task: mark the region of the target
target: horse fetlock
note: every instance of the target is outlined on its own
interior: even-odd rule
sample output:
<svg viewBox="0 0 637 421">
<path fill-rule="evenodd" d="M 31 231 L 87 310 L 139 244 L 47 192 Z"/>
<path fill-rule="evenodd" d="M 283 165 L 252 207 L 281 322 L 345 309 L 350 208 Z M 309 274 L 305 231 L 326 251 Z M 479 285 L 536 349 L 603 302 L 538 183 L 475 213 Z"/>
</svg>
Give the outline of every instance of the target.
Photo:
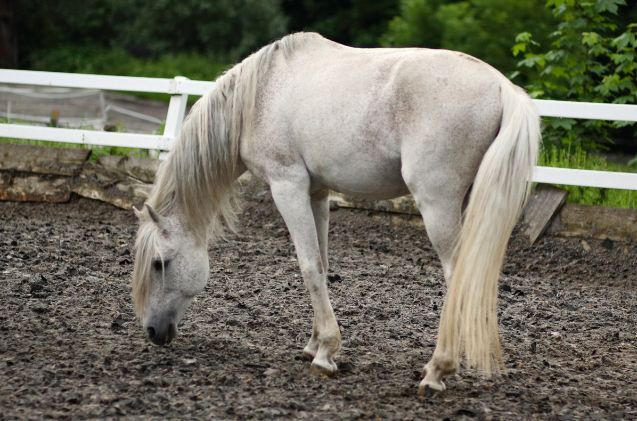
<svg viewBox="0 0 637 421">
<path fill-rule="evenodd" d="M 311 357 L 312 360 L 316 355 L 318 351 L 319 347 L 319 343 L 313 336 L 308 342 L 308 343 L 303 350 L 304 355 Z"/>
<path fill-rule="evenodd" d="M 320 335 L 318 339 L 319 349 L 324 349 L 328 354 L 333 356 L 340 351 L 341 345 L 341 336 L 337 329 L 337 332 L 333 334 L 327 335 Z"/>
<path fill-rule="evenodd" d="M 424 370 L 433 370 L 437 372 L 441 373 L 441 376 L 445 376 L 450 375 L 456 373 L 458 367 L 458 363 L 456 359 L 451 357 L 448 353 L 444 352 L 438 352 L 436 351 L 431 359 L 425 366 Z"/>
</svg>

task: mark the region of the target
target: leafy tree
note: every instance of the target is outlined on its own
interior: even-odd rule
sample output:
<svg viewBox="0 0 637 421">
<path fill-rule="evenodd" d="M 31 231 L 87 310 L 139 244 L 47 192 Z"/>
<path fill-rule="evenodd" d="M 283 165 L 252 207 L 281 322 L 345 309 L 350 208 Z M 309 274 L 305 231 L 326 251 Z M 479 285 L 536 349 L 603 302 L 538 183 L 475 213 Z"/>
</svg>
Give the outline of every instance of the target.
<svg viewBox="0 0 637 421">
<path fill-rule="evenodd" d="M 438 48 L 442 47 L 442 43 L 443 23 L 437 18 L 437 13 L 443 4 L 443 0 L 401 0 L 400 5 L 400 14 L 392 19 L 386 32 L 381 38 L 381 44 L 384 46 L 417 46 L 434 48 Z"/>
<path fill-rule="evenodd" d="M 280 8 L 280 0 L 218 0 L 214 1 L 196 0 L 156 0 L 151 2 L 144 0 L 132 0 L 127 3 L 137 12 L 135 18 L 123 28 L 119 39 L 121 44 L 131 50 L 144 54 L 156 55 L 165 52 L 195 51 L 214 55 L 230 61 L 236 61 L 286 33 L 287 29 L 287 21 Z"/>
<path fill-rule="evenodd" d="M 16 6 L 17 27 L 19 51 L 22 66 L 28 66 L 41 53 L 69 46 L 92 48 L 103 48 L 124 49 L 136 56 L 150 56 L 155 57 L 168 53 L 197 53 L 216 56 L 223 61 L 235 61 L 287 32 L 287 19 L 281 9 L 281 0 L 109 0 L 60 0 L 45 2 L 38 0 L 20 0 Z"/>
<path fill-rule="evenodd" d="M 637 63 L 636 59 L 637 41 L 637 23 L 627 23 L 620 15 L 620 8 L 626 5 L 625 0 L 597 0 L 593 1 L 549 0 L 547 6 L 559 22 L 556 30 L 551 34 L 548 50 L 538 52 L 541 46 L 528 31 L 520 33 L 513 48 L 513 54 L 521 58 L 518 64 L 520 73 L 526 75 L 529 80 L 528 89 L 533 98 L 613 103 L 637 103 Z M 626 122 L 585 121 L 570 119 L 548 119 L 545 125 L 545 142 L 568 147 L 573 144 L 581 144 L 586 148 L 598 148 L 613 137 L 627 135 Z M 624 9 L 622 13 L 625 17 L 628 11 Z"/>
<path fill-rule="evenodd" d="M 543 40 L 552 23 L 552 18 L 549 12 L 537 7 L 537 0 L 467 0 L 463 1 L 445 0 L 400 0 L 400 14 L 391 21 L 388 29 L 381 39 L 382 44 L 388 46 L 420 46 L 434 48 L 444 48 L 461 51 L 482 59 L 502 71 L 507 73 L 514 70 L 516 62 L 509 52 L 510 46 L 516 35 L 530 25 L 534 27 L 540 35 L 538 39 Z"/>
<path fill-rule="evenodd" d="M 39 52 L 52 50 L 68 44 L 80 44 L 106 46 L 110 46 L 110 41 L 116 38 L 121 24 L 125 19 L 125 9 L 116 7 L 118 2 L 114 1 L 84 0 L 61 0 L 49 2 L 34 0 L 21 0 L 14 3 L 15 11 L 19 66 L 28 67 L 32 59 L 36 57 Z"/>
</svg>

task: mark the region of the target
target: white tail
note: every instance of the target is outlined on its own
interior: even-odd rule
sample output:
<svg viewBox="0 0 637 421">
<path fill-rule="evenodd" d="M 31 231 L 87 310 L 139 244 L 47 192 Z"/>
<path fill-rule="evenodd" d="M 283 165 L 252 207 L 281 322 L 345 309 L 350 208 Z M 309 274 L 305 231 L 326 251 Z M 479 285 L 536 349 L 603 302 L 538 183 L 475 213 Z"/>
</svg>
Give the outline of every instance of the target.
<svg viewBox="0 0 637 421">
<path fill-rule="evenodd" d="M 509 238 L 530 191 L 532 172 L 537 160 L 541 134 L 538 114 L 527 94 L 506 80 L 501 87 L 503 109 L 500 131 L 484 156 L 475 178 L 455 252 L 456 259 L 440 322 L 438 349 L 457 367 L 460 355 L 465 354 L 468 365 L 483 370 L 488 376 L 502 368 L 502 359 L 497 318 L 497 303 L 498 281 Z"/>
</svg>

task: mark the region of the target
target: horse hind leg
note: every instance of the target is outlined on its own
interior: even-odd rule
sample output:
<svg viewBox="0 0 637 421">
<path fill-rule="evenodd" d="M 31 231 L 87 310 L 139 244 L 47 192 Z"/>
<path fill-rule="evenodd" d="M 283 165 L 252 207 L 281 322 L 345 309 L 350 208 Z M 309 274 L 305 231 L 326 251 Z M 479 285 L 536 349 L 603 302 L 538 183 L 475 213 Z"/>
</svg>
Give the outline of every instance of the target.
<svg viewBox="0 0 637 421">
<path fill-rule="evenodd" d="M 271 183 L 271 189 L 274 201 L 287 226 L 296 249 L 299 264 L 304 282 L 309 292 L 314 313 L 312 335 L 309 342 L 304 351 L 313 358 L 311 367 L 312 371 L 329 375 L 335 373 L 337 368 L 334 358 L 341 346 L 341 334 L 328 296 L 327 285 L 327 268 L 323 261 L 326 254 L 327 220 L 320 224 L 324 231 L 324 239 L 317 231 L 316 215 L 314 216 L 313 209 L 322 209 L 327 207 L 327 195 L 323 198 L 319 196 L 311 198 L 308 192 L 309 180 L 304 177 L 302 182 L 292 182 L 286 181 Z M 325 247 L 325 252 L 321 252 L 321 247 Z"/>
<path fill-rule="evenodd" d="M 441 198 L 439 202 L 425 205 L 419 205 L 430 241 L 437 252 L 443 267 L 446 282 L 448 287 L 451 278 L 454 264 L 453 257 L 454 244 L 460 223 L 462 201 L 455 198 Z M 423 379 L 419 386 L 419 393 L 423 394 L 429 391 L 442 391 L 446 389 L 442 378 L 453 373 L 457 370 L 457 362 L 446 350 L 443 344 L 438 341 L 433 356 L 423 369 Z"/>
<path fill-rule="evenodd" d="M 329 266 L 327 249 L 328 250 L 329 207 L 329 190 L 321 190 L 311 195 L 311 206 L 318 238 L 320 253 L 324 271 L 327 275 Z M 311 337 L 303 351 L 305 355 L 313 360 L 318 353 L 319 347 L 317 324 L 317 318 L 314 314 Z"/>
<path fill-rule="evenodd" d="M 457 180 L 457 177 L 445 177 L 439 180 L 424 174 L 412 174 L 403 167 L 403 176 L 415 200 L 424 221 L 428 236 L 441 261 L 447 285 L 449 285 L 454 265 L 454 246 L 460 228 L 463 203 L 468 187 L 460 183 L 454 185 L 447 180 Z M 437 392 L 446 389 L 442 378 L 453 373 L 457 370 L 457 362 L 447 350 L 443 344 L 437 343 L 436 349 L 432 358 L 423 368 L 423 379 L 419 386 L 419 393 Z"/>
</svg>

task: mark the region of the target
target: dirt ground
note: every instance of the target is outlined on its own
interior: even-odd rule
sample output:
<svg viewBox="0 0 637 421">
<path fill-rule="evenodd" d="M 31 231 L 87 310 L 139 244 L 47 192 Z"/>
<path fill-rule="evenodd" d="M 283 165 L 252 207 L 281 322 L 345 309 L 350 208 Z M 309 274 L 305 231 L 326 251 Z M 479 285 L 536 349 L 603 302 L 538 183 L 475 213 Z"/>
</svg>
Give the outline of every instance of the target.
<svg viewBox="0 0 637 421">
<path fill-rule="evenodd" d="M 421 226 L 390 224 L 391 216 L 344 209 L 333 210 L 330 234 L 330 294 L 344 337 L 336 378 L 313 377 L 301 353 L 311 330 L 311 311 L 285 227 L 266 191 L 247 196 L 240 232 L 210 249 L 212 269 L 208 286 L 187 313 L 178 338 L 168 347 L 150 346 L 134 318 L 130 300 L 131 246 L 136 228 L 133 213 L 92 201 L 78 199 L 63 205 L 0 203 L 0 419 L 85 418 L 121 417 L 129 418 L 272 419 L 637 419 L 637 245 L 607 241 L 548 238 L 531 247 L 519 235 L 513 239 L 500 288 L 500 317 L 507 370 L 504 376 L 487 380 L 465 370 L 447 381 L 448 391 L 424 401 L 416 396 L 421 368 L 433 351 L 444 286 L 441 269 Z"/>
</svg>

